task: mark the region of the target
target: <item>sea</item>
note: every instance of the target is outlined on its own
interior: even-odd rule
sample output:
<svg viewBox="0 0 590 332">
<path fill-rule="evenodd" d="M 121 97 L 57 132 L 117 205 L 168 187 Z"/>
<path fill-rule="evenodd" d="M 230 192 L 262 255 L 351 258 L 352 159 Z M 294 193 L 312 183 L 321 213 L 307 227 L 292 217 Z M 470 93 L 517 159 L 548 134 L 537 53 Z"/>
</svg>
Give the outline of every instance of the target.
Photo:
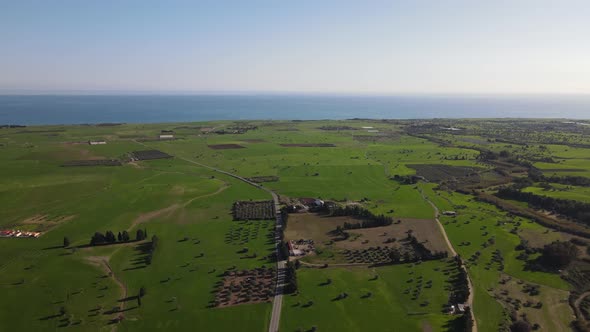
<svg viewBox="0 0 590 332">
<path fill-rule="evenodd" d="M 140 123 L 183 122 L 221 120 L 305 120 L 366 118 L 375 119 L 480 118 L 535 118 L 590 119 L 590 95 L 477 96 L 471 95 L 395 95 L 381 96 L 359 95 L 298 95 L 294 94 L 276 95 L 255 94 L 243 95 L 224 95 L 0 95 L 0 124 L 25 125 L 85 124 L 102 123 Z"/>
</svg>

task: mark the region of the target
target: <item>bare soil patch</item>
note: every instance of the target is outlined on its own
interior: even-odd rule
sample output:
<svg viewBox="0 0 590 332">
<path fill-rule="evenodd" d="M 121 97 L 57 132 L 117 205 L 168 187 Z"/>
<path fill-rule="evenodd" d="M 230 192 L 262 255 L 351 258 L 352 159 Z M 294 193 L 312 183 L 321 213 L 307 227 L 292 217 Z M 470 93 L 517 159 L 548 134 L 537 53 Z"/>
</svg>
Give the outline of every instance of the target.
<svg viewBox="0 0 590 332">
<path fill-rule="evenodd" d="M 53 216 L 41 214 L 37 214 L 23 220 L 14 227 L 19 228 L 19 224 L 28 230 L 39 232 L 46 232 L 57 226 L 61 224 L 69 221 L 75 218 L 75 215 L 57 215 Z"/>
<path fill-rule="evenodd" d="M 441 235 L 435 220 L 427 219 L 403 219 L 401 223 L 387 226 L 354 230 L 348 230 L 349 233 L 359 235 L 358 239 L 354 241 L 339 241 L 338 244 L 342 243 L 343 248 L 352 249 L 361 249 L 370 246 L 394 246 L 390 243 L 386 243 L 388 239 L 395 238 L 397 242 L 407 237 L 408 231 L 412 234 L 424 244 L 430 251 L 446 251 L 447 247 L 443 237 Z"/>
<path fill-rule="evenodd" d="M 141 214 L 134 220 L 132 224 L 129 228 L 128 230 L 132 229 L 139 224 L 147 222 L 155 218 L 168 214 L 170 214 L 177 210 L 180 206 L 179 204 L 173 204 L 173 205 L 157 210 Z"/>
<path fill-rule="evenodd" d="M 431 250 L 436 251 L 446 251 L 446 244 L 439 230 L 435 220 L 427 219 L 400 219 L 401 221 L 388 226 L 369 228 L 346 230 L 352 235 L 350 240 L 342 241 L 337 241 L 337 246 L 343 249 L 356 249 L 379 245 L 384 246 L 389 246 L 384 243 L 387 239 L 392 238 L 401 239 L 406 237 L 409 230 L 420 240 L 425 242 L 425 246 Z M 290 214 L 285 232 L 285 238 L 289 240 L 309 239 L 313 239 L 316 243 L 334 240 L 335 236 L 333 232 L 338 226 L 343 226 L 345 222 L 352 223 L 358 222 L 358 219 L 346 216 L 336 217 L 323 216 L 315 213 L 297 213 L 295 214 Z M 366 243 L 361 243 L 365 241 L 369 241 Z"/>
<path fill-rule="evenodd" d="M 245 148 L 244 146 L 237 144 L 216 144 L 214 145 L 208 145 L 208 147 L 215 150 L 234 149 L 240 149 Z"/>
<path fill-rule="evenodd" d="M 303 239 L 312 239 L 320 252 L 325 249 L 342 253 L 355 252 L 363 252 L 363 255 L 374 256 L 373 263 L 387 257 L 387 253 L 393 248 L 397 248 L 403 251 L 409 251 L 408 244 L 408 233 L 413 236 L 431 252 L 442 252 L 447 251 L 446 243 L 435 220 L 427 219 L 402 219 L 389 226 L 347 230 L 349 237 L 345 239 L 335 231 L 338 226 L 343 226 L 345 222 L 355 223 L 359 220 L 348 216 L 336 217 L 323 216 L 315 213 L 296 213 L 290 214 L 284 234 L 286 240 L 297 241 Z"/>
</svg>

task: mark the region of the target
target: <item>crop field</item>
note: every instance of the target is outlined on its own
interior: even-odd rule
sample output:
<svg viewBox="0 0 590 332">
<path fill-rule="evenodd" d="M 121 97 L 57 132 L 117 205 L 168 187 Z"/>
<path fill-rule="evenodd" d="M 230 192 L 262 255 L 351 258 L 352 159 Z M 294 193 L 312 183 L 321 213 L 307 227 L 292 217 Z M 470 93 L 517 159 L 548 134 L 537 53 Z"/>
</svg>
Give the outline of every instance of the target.
<svg viewBox="0 0 590 332">
<path fill-rule="evenodd" d="M 74 331 L 148 331 L 152 330 L 267 331 L 271 316 L 276 266 L 274 204 L 267 189 L 276 192 L 284 203 L 307 197 L 341 205 L 361 206 L 375 215 L 393 219 L 392 225 L 347 230 L 345 239 L 337 226 L 359 221 L 352 217 L 327 217 L 313 212 L 289 213 L 284 240 L 314 240 L 316 253 L 299 259 L 301 265 L 296 269 L 297 291 L 284 296 L 280 321 L 281 331 L 317 330 L 322 331 L 454 331 L 465 315 L 448 313 L 451 300 L 462 275 L 444 235 L 457 252 L 473 286 L 472 308 L 478 332 L 507 331 L 515 315 L 544 331 L 565 331 L 576 318 L 572 304 L 586 289 L 566 280 L 573 274 L 571 266 L 549 271 L 536 268 L 545 246 L 557 240 L 574 245 L 580 253 L 574 266 L 588 258 L 588 239 L 573 231 L 587 226 L 575 218 L 552 215 L 562 228 L 551 228 L 541 219 L 546 210 L 527 208 L 531 215 L 521 215 L 481 200 L 485 195 L 493 196 L 500 188 L 514 185 L 524 192 L 590 204 L 590 191 L 585 179 L 590 177 L 587 130 L 544 120 L 522 120 L 517 124 L 502 120 L 455 120 L 458 132 L 448 132 L 446 121 L 349 120 L 343 121 L 223 121 L 188 123 L 51 126 L 0 129 L 0 230 L 41 231 L 40 238 L 0 237 L 0 331 L 52 331 L 61 328 Z M 407 263 L 403 258 L 392 265 L 393 248 L 409 252 L 418 244 L 433 252 L 447 252 L 449 257 Z M 94 234 L 112 232 L 116 240 L 98 245 L 89 244 Z M 176 140 L 142 140 L 173 131 Z M 407 184 L 398 179 L 417 175 L 426 178 Z M 527 207 L 527 202 L 501 200 L 506 204 Z M 106 145 L 88 145 L 90 140 L 106 140 Z M 118 167 L 91 167 L 114 161 Z M 118 233 L 130 235 L 129 242 L 117 239 Z M 456 211 L 456 216 L 441 215 L 443 211 Z M 240 176 L 255 182 L 255 186 L 240 180 Z M 440 226 L 435 217 L 435 207 L 439 213 Z M 555 132 L 541 132 L 551 126 Z"/>
<path fill-rule="evenodd" d="M 233 204 L 232 211 L 235 220 L 256 220 L 273 219 L 275 215 L 274 205 L 273 201 L 238 201 Z"/>
</svg>

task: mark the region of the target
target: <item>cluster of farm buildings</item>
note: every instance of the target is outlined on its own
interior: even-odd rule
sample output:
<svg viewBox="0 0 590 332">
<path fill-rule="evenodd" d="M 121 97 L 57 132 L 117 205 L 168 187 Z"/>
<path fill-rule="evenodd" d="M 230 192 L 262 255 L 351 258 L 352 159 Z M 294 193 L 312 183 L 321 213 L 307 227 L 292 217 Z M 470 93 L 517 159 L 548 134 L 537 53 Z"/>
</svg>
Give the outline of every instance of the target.
<svg viewBox="0 0 590 332">
<path fill-rule="evenodd" d="M 21 230 L 0 230 L 0 237 L 7 237 L 28 238 L 38 238 L 41 234 L 41 232 L 19 231 Z"/>
<path fill-rule="evenodd" d="M 315 250 L 314 241 L 310 239 L 308 240 L 301 239 L 296 241 L 292 240 L 288 241 L 287 245 L 289 252 L 289 256 L 302 256 L 310 254 L 314 252 L 315 252 Z"/>
</svg>

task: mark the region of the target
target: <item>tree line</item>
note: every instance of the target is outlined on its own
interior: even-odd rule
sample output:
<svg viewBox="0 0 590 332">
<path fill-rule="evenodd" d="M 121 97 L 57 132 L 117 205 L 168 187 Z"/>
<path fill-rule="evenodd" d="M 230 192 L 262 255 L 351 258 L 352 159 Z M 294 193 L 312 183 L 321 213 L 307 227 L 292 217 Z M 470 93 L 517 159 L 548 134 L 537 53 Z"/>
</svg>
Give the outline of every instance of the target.
<svg viewBox="0 0 590 332">
<path fill-rule="evenodd" d="M 581 176 L 560 176 L 556 175 L 546 176 L 540 171 L 536 169 L 529 169 L 528 175 L 531 180 L 535 182 L 543 182 L 556 183 L 566 185 L 579 186 L 590 187 L 590 178 Z"/>
<path fill-rule="evenodd" d="M 403 254 L 398 248 L 392 248 L 389 254 L 390 264 L 411 263 L 421 261 L 435 260 L 449 257 L 447 251 L 437 251 L 433 252 L 427 248 L 421 243 L 417 239 L 417 238 L 410 234 L 408 234 L 408 240 L 413 249 L 413 254 L 406 250 Z"/>
<path fill-rule="evenodd" d="M 109 230 L 104 233 L 97 232 L 91 237 L 90 241 L 90 245 L 93 246 L 107 244 L 130 242 L 131 240 L 129 233 L 125 230 L 122 232 L 118 232 L 117 236 L 111 231 Z M 141 241 L 147 239 L 147 230 L 137 229 L 135 237 L 135 241 Z"/>
<path fill-rule="evenodd" d="M 528 203 L 532 207 L 546 210 L 561 214 L 570 218 L 575 219 L 584 224 L 590 224 L 590 204 L 579 201 L 555 198 L 547 196 L 543 196 L 521 191 L 511 187 L 501 188 L 495 195 L 500 198 L 504 199 L 515 200 Z"/>
<path fill-rule="evenodd" d="M 286 266 L 285 277 L 285 284 L 283 288 L 283 292 L 286 294 L 291 294 L 297 292 L 298 288 L 297 278 L 296 273 L 296 266 L 294 262 L 293 261 L 289 261 Z"/>
<path fill-rule="evenodd" d="M 454 277 L 452 281 L 453 287 L 449 300 L 450 303 L 463 303 L 467 302 L 470 294 L 469 287 L 468 276 L 466 271 L 463 267 L 463 263 L 460 256 L 455 256 L 455 261 L 458 270 L 458 274 Z"/>
<path fill-rule="evenodd" d="M 362 219 L 361 221 L 352 223 L 346 222 L 342 225 L 344 229 L 349 229 L 370 228 L 374 227 L 387 226 L 392 224 L 394 220 L 392 217 L 389 217 L 382 214 L 378 215 L 374 214 L 368 210 L 358 205 L 348 205 L 344 207 L 340 206 L 335 206 L 330 208 L 328 212 L 329 212 L 331 216 L 350 216 Z"/>
</svg>

